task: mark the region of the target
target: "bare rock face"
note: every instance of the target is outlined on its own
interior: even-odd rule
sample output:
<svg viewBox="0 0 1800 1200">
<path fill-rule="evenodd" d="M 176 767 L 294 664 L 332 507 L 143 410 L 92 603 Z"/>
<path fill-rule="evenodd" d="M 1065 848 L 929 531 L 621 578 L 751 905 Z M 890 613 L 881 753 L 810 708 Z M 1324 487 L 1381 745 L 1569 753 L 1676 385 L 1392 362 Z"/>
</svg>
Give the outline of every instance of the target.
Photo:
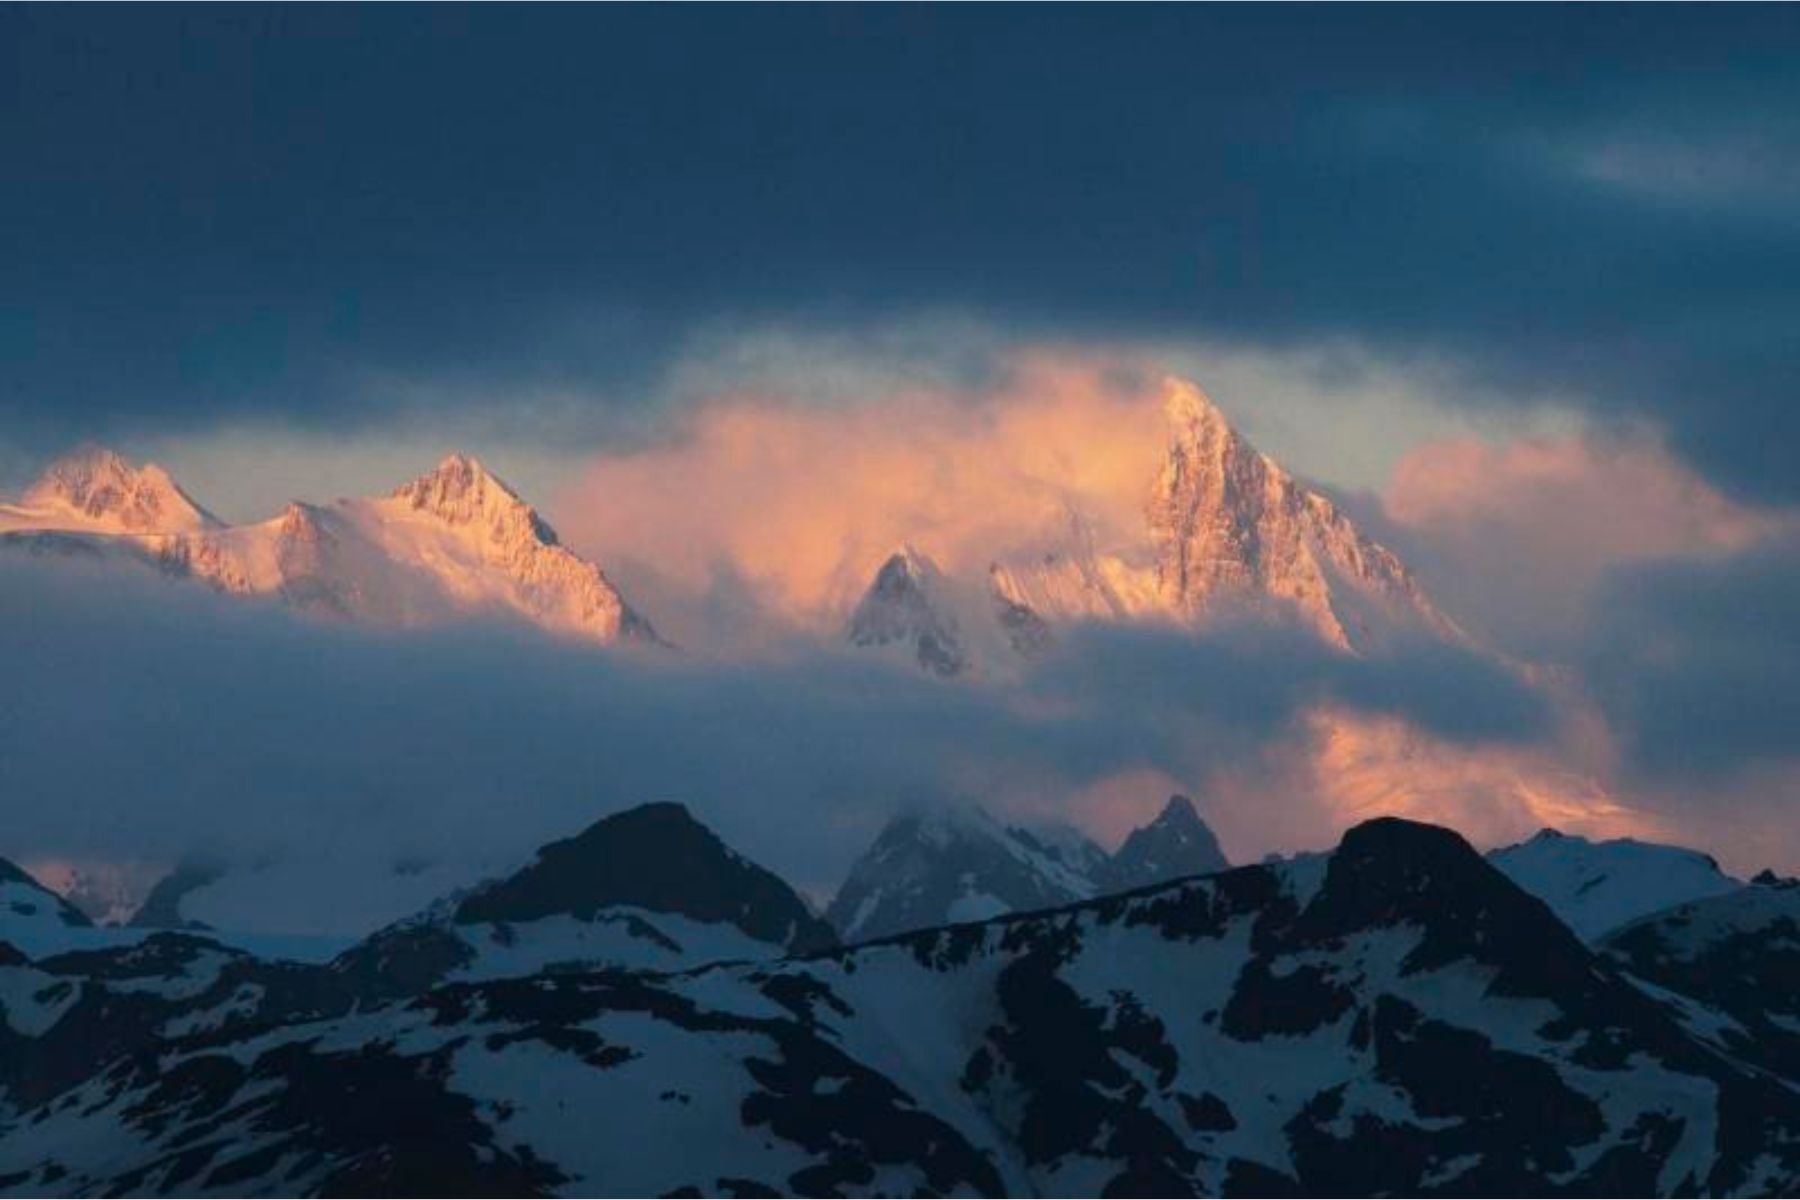
<svg viewBox="0 0 1800 1200">
<path fill-rule="evenodd" d="M 1452 635 L 1454 627 L 1434 607 L 1397 557 L 1365 536 L 1328 498 L 1304 487 L 1240 436 L 1196 386 L 1172 379 L 1164 402 L 1172 436 L 1146 510 L 1155 556 L 1157 592 L 1166 610 L 1193 618 L 1234 605 L 1285 604 L 1325 640 L 1343 648 L 1361 648 L 1387 624 L 1413 625 L 1440 635 Z"/>
</svg>

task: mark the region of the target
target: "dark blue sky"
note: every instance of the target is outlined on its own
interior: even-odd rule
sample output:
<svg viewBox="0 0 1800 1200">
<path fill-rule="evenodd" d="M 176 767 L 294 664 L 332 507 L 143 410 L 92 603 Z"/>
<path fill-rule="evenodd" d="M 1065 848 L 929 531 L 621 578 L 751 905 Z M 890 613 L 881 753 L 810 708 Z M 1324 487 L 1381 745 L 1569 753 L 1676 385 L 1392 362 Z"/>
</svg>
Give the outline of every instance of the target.
<svg viewBox="0 0 1800 1200">
<path fill-rule="evenodd" d="M 20 448 L 268 415 L 344 430 L 398 419 L 394 394 L 367 386 L 369 376 L 563 387 L 622 405 L 704 321 L 738 318 L 857 328 L 934 310 L 965 313 L 1027 337 L 1198 336 L 1267 346 L 1344 337 L 1388 353 L 1446 356 L 1470 373 L 1469 403 L 1497 404 L 1554 389 L 1597 413 L 1652 417 L 1708 475 L 1747 496 L 1800 499 L 1792 452 L 1800 439 L 1800 10 L 1793 8 L 1521 8 L 420 8 L 4 8 L 0 12 L 0 433 Z"/>
</svg>

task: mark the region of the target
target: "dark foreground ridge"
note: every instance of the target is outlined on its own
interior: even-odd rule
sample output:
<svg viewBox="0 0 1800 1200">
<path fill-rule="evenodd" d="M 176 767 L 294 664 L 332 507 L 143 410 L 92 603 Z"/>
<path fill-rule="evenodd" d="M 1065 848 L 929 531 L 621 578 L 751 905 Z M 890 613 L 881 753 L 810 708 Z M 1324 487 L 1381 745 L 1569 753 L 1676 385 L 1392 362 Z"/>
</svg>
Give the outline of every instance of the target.
<svg viewBox="0 0 1800 1200">
<path fill-rule="evenodd" d="M 1750 1025 L 1729 1044 L 1715 1032 L 1729 1023 L 1703 999 L 1631 974 L 1633 942 L 1596 952 L 1449 830 L 1384 818 L 1356 827 L 1331 855 L 1242 868 L 1092 901 L 799 956 L 665 973 L 592 968 L 445 984 L 372 1008 L 338 970 L 296 967 L 279 998 L 274 965 L 241 960 L 192 935 L 160 935 L 152 955 L 0 964 L 9 1033 L 0 1063 L 28 1045 L 72 1047 L 58 1027 L 82 1012 L 81 1045 L 92 1045 L 129 989 L 140 1014 L 103 1063 L 94 1054 L 51 1087 L 7 1082 L 10 1113 L 0 1131 L 0 1189 L 22 1194 L 363 1193 L 1230 1195 L 1792 1194 L 1800 1185 L 1800 1090 L 1771 1066 Z M 655 897 L 632 881 L 596 894 L 574 869 L 590 831 L 547 852 L 477 917 L 520 921 L 600 897 Z M 692 847 L 697 827 L 684 812 L 663 807 L 612 818 Z M 1786 926 L 1739 917 L 1730 937 Z M 1719 1000 L 1746 1012 L 1738 981 Z"/>
</svg>

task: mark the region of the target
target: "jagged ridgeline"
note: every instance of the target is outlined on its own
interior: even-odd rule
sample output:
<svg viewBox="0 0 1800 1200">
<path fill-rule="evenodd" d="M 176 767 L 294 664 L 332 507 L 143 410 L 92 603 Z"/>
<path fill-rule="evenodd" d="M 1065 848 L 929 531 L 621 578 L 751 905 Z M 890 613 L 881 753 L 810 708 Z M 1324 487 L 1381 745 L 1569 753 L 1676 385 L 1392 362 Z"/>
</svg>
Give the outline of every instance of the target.
<svg viewBox="0 0 1800 1200">
<path fill-rule="evenodd" d="M 0 1190 L 10 1194 L 688 1194 L 1271 1195 L 1792 1194 L 1800 1184 L 1800 1079 L 1793 1074 L 1791 960 L 1800 890 L 1773 878 L 1684 901 L 1590 942 L 1451 831 L 1387 818 L 1354 827 L 1332 853 L 1194 875 L 1125 892 L 839 947 L 788 886 L 738 855 L 678 805 L 653 805 L 619 814 L 544 849 L 518 872 L 466 891 L 325 965 L 265 961 L 194 932 L 161 932 L 126 944 L 33 955 L 0 948 Z M 1637 847 L 1607 842 L 1508 855 L 1521 879 L 1599 870 L 1635 861 Z M 1196 834 L 1189 806 L 1176 803 L 1105 861 L 1157 870 Z M 680 871 L 646 870 L 661 855 Z"/>
<path fill-rule="evenodd" d="M 603 643 L 659 641 L 650 623 L 628 604 L 598 566 L 569 551 L 535 509 L 474 458 L 454 453 L 426 474 L 384 496 L 339 500 L 329 504 L 291 503 L 273 520 L 229 527 L 197 505 L 155 464 L 136 469 L 110 451 L 89 448 L 53 465 L 15 504 L 0 504 L 0 547 L 148 562 L 168 573 L 197 579 L 230 594 L 277 596 L 310 612 L 381 624 L 411 625 L 482 613 L 523 619 L 555 633 Z"/>
<path fill-rule="evenodd" d="M 1160 470 L 1146 481 L 1142 526 L 1115 545 L 1099 542 L 1076 497 L 1069 499 L 1068 528 L 1059 545 L 992 560 L 978 579 L 949 573 L 919 545 L 903 545 L 882 562 L 846 624 L 845 637 L 852 646 L 896 648 L 932 674 L 954 676 L 1038 654 L 1054 641 L 1058 628 L 1074 621 L 1154 621 L 1194 625 L 1217 616 L 1255 612 L 1293 620 L 1331 646 L 1350 651 L 1368 650 L 1398 637 L 1464 642 L 1467 636 L 1437 607 L 1399 557 L 1366 535 L 1328 496 L 1306 486 L 1242 437 L 1196 385 L 1173 378 L 1164 385 L 1166 440 Z"/>
</svg>

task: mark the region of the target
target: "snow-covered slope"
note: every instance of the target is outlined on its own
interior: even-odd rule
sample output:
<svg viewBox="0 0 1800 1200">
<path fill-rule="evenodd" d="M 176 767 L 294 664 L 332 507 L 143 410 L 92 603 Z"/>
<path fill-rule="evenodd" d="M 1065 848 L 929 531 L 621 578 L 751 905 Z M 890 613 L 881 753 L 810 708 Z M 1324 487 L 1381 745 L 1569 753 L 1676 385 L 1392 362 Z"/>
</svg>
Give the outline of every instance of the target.
<svg viewBox="0 0 1800 1200">
<path fill-rule="evenodd" d="M 1742 884 L 1721 871 L 1714 859 L 1694 850 L 1627 839 L 1596 842 L 1546 829 L 1524 842 L 1492 851 L 1489 856 L 1494 865 L 1521 887 L 1544 900 L 1576 933 L 1591 940 L 1635 918 L 1698 898 L 1735 892 Z"/>
<path fill-rule="evenodd" d="M 1681 903 L 1627 924 L 1601 938 L 1599 948 L 1619 965 L 1646 982 L 1697 1001 L 1704 1008 L 1695 1021 L 1699 1030 L 1746 1061 L 1781 1071 L 1787 1078 L 1800 1080 L 1800 881 L 1780 879 L 1764 874 L 1742 888 Z"/>
<path fill-rule="evenodd" d="M 92 922 L 86 915 L 40 883 L 28 873 L 5 859 L 0 859 L 0 942 L 9 943 L 28 952 L 36 952 L 40 947 L 63 945 L 68 930 L 89 928 Z"/>
<path fill-rule="evenodd" d="M 783 880 L 736 854 L 680 804 L 655 802 L 604 818 L 574 837 L 543 846 L 530 864 L 511 874 L 444 899 L 421 914 L 380 931 L 334 960 L 333 968 L 356 980 L 363 994 L 404 995 L 446 979 L 480 979 L 605 966 L 669 971 L 715 961 L 764 959 L 833 945 L 834 933 Z"/>
<path fill-rule="evenodd" d="M 0 945 L 0 1141 L 4 1141 L 7 1113 L 43 1102 L 80 1083 L 116 1059 L 166 1039 L 171 1041 L 236 1025 L 287 1021 L 341 1014 L 356 1001 L 346 982 L 322 966 L 268 959 L 195 935 L 167 932 L 138 937 L 122 931 L 88 931 L 97 936 L 73 940 L 91 944 L 39 953 L 29 959 Z"/>
<path fill-rule="evenodd" d="M 977 806 L 960 805 L 905 812 L 893 818 L 853 866 L 825 915 L 847 941 L 860 941 L 925 928 L 1062 905 L 1100 895 L 1227 868 L 1227 863 L 1211 832 L 1185 797 L 1175 796 L 1153 822 L 1131 832 L 1113 856 L 1070 826 L 1046 824 L 1027 826 L 1004 824 Z"/>
<path fill-rule="evenodd" d="M 1354 828 L 1331 856 L 1240 869 L 1059 910 L 928 932 L 811 957 L 662 976 L 602 971 L 441 986 L 402 1005 L 271 1027 L 243 1025 L 201 1038 L 160 1037 L 0 1131 L 0 1190 L 92 1194 L 658 1194 L 1301 1195 L 1791 1194 L 1800 1184 L 1800 1091 L 1711 1048 L 1678 1014 L 1595 953 L 1451 832 L 1390 819 Z"/>
<path fill-rule="evenodd" d="M 294 502 L 272 520 L 228 528 L 192 503 L 158 466 L 133 469 L 110 452 L 92 451 L 55 464 L 16 506 L 0 507 L 0 543 L 31 549 L 110 554 L 146 561 L 171 574 L 199 579 L 232 594 L 274 595 L 309 611 L 378 624 L 415 625 L 480 614 L 521 618 L 554 633 L 602 642 L 658 640 L 650 624 L 630 607 L 598 567 L 567 550 L 533 508 L 473 458 L 452 454 L 431 471 L 387 495 L 318 505 Z"/>
</svg>

